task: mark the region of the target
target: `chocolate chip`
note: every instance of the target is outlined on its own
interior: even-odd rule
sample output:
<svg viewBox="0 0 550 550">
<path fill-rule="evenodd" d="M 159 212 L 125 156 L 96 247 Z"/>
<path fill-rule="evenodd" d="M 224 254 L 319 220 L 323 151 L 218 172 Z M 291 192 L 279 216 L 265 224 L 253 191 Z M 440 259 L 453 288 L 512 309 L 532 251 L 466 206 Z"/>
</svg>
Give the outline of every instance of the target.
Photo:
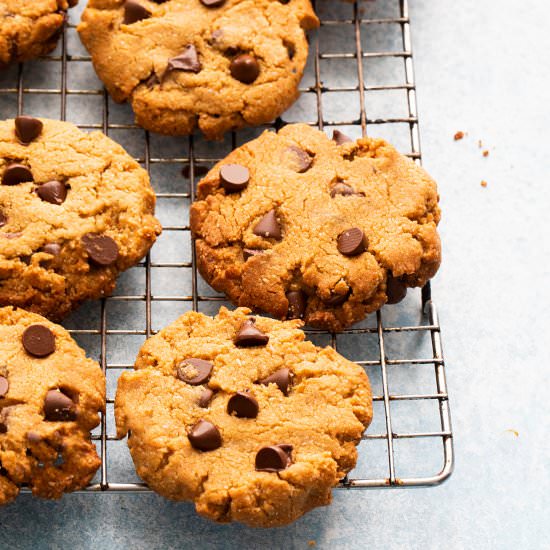
<svg viewBox="0 0 550 550">
<path fill-rule="evenodd" d="M 205 388 L 201 394 L 198 401 L 198 406 L 202 408 L 208 408 L 213 397 L 215 393 L 212 389 L 208 388 Z"/>
<path fill-rule="evenodd" d="M 307 302 L 305 294 L 301 291 L 290 291 L 286 293 L 286 297 L 288 301 L 287 319 L 302 319 L 305 313 Z"/>
<path fill-rule="evenodd" d="M 226 164 L 221 167 L 219 172 L 221 184 L 224 189 L 229 192 L 235 192 L 243 190 L 248 186 L 250 175 L 248 168 L 235 164 Z"/>
<path fill-rule="evenodd" d="M 44 201 L 54 204 L 58 205 L 62 204 L 65 200 L 67 195 L 67 190 L 66 186 L 62 182 L 55 180 L 41 184 L 37 187 L 36 192 L 39 197 Z"/>
<path fill-rule="evenodd" d="M 266 385 L 273 383 L 277 385 L 279 389 L 285 396 L 288 395 L 288 391 L 291 381 L 291 374 L 289 368 L 283 368 L 276 371 L 267 377 L 262 379 L 258 381 L 259 384 Z"/>
<path fill-rule="evenodd" d="M 245 84 L 251 84 L 256 80 L 260 72 L 260 67 L 256 58 L 248 54 L 241 54 L 233 59 L 230 65 L 230 71 L 233 78 Z"/>
<path fill-rule="evenodd" d="M 41 248 L 40 252 L 42 252 L 50 254 L 53 256 L 57 256 L 60 254 L 61 250 L 61 245 L 60 245 L 56 243 L 47 243 Z"/>
<path fill-rule="evenodd" d="M 44 416 L 47 421 L 68 421 L 75 420 L 76 416 L 76 406 L 72 399 L 59 390 L 48 390 L 44 403 Z"/>
<path fill-rule="evenodd" d="M 338 236 L 337 243 L 337 247 L 340 253 L 347 256 L 355 256 L 364 252 L 367 247 L 366 239 L 362 230 L 355 227 L 345 231 Z"/>
<path fill-rule="evenodd" d="M 218 7 L 222 6 L 225 2 L 225 0 L 201 0 L 201 3 L 207 7 Z"/>
<path fill-rule="evenodd" d="M 334 130 L 333 133 L 332 139 L 337 145 L 341 145 L 348 142 L 352 142 L 353 140 L 338 130 Z"/>
<path fill-rule="evenodd" d="M 289 467 L 292 462 L 291 458 L 292 446 L 285 444 L 262 447 L 256 455 L 255 464 L 256 471 L 277 472 L 283 470 Z"/>
<path fill-rule="evenodd" d="M 239 347 L 244 347 L 263 346 L 267 344 L 269 340 L 269 336 L 264 333 L 255 326 L 255 318 L 248 318 L 241 326 L 235 338 L 235 344 Z"/>
<path fill-rule="evenodd" d="M 1 421 L 0 422 L 0 434 L 4 434 L 7 433 L 8 429 L 6 425 Z"/>
<path fill-rule="evenodd" d="M 1 209 L 0 211 L 0 227 L 2 227 L 7 224 L 7 217 Z"/>
<path fill-rule="evenodd" d="M 253 228 L 253 233 L 258 236 L 269 238 L 273 238 L 279 240 L 282 238 L 281 227 L 277 219 L 275 210 L 273 209 L 266 213 L 262 218 Z"/>
<path fill-rule="evenodd" d="M 81 239 L 82 244 L 88 255 L 90 260 L 99 266 L 108 266 L 114 263 L 118 257 L 119 251 L 117 243 L 109 236 L 92 233 L 86 233 Z"/>
<path fill-rule="evenodd" d="M 227 413 L 231 415 L 232 414 L 240 418 L 256 418 L 259 410 L 259 406 L 257 401 L 254 396 L 247 392 L 238 392 L 229 399 L 227 406 Z"/>
<path fill-rule="evenodd" d="M 192 385 L 200 385 L 208 381 L 212 373 L 213 365 L 211 362 L 197 358 L 187 358 L 180 363 L 177 368 L 177 378 L 186 383 Z"/>
<path fill-rule="evenodd" d="M 46 357 L 55 351 L 55 336 L 49 328 L 40 324 L 33 324 L 26 328 L 22 336 L 22 344 L 27 353 L 36 357 Z"/>
<path fill-rule="evenodd" d="M 196 449 L 203 451 L 210 451 L 218 448 L 222 445 L 221 435 L 217 427 L 213 424 L 207 421 L 201 419 L 194 425 L 188 434 L 188 438 L 192 446 Z"/>
<path fill-rule="evenodd" d="M 7 393 L 9 388 L 9 384 L 8 380 L 4 376 L 0 376 L 0 398 L 3 398 Z"/>
<path fill-rule="evenodd" d="M 365 193 L 361 192 L 356 192 L 353 187 L 345 183 L 341 182 L 337 182 L 330 190 L 330 196 L 333 198 L 338 195 L 345 196 L 365 196 Z"/>
<path fill-rule="evenodd" d="M 182 53 L 168 60 L 167 71 L 181 70 L 184 71 L 197 73 L 201 71 L 202 67 L 201 63 L 199 62 L 197 50 L 194 45 L 190 44 L 185 47 Z"/>
<path fill-rule="evenodd" d="M 30 143 L 39 136 L 43 128 L 43 123 L 38 119 L 28 116 L 18 116 L 15 120 L 15 132 L 17 137 L 21 143 L 26 144 Z"/>
<path fill-rule="evenodd" d="M 2 184 L 7 185 L 17 185 L 24 182 L 33 182 L 33 177 L 31 171 L 25 166 L 21 164 L 13 163 L 6 167 L 2 179 Z"/>
<path fill-rule="evenodd" d="M 312 157 L 305 151 L 297 146 L 291 145 L 286 149 L 284 154 L 286 163 L 290 165 L 290 168 L 299 173 L 303 173 L 307 171 L 311 166 L 313 161 Z"/>
<path fill-rule="evenodd" d="M 245 261 L 249 259 L 251 257 L 261 255 L 265 252 L 265 250 L 257 249 L 249 249 L 245 248 L 244 250 L 243 248 L 243 257 Z"/>
<path fill-rule="evenodd" d="M 386 284 L 387 304 L 396 304 L 402 301 L 405 297 L 407 293 L 407 286 L 403 282 L 389 274 L 388 273 Z"/>
<path fill-rule="evenodd" d="M 344 294 L 332 294 L 331 297 L 327 299 L 323 299 L 323 303 L 328 306 L 335 307 L 339 306 L 346 302 L 351 293 L 351 288 Z"/>
<path fill-rule="evenodd" d="M 137 22 L 151 17 L 152 13 L 142 5 L 136 0 L 126 0 L 124 7 L 124 24 L 129 25 Z"/>
</svg>

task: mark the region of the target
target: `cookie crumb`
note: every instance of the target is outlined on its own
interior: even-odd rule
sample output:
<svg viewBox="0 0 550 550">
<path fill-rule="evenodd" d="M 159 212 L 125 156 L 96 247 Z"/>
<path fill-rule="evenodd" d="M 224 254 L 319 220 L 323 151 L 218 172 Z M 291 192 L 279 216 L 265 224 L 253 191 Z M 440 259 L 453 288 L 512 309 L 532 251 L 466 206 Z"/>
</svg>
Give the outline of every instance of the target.
<svg viewBox="0 0 550 550">
<path fill-rule="evenodd" d="M 517 430 L 513 429 L 508 429 L 504 431 L 512 434 L 516 437 L 519 437 L 519 432 Z"/>
<path fill-rule="evenodd" d="M 482 140 L 478 140 L 478 146 L 480 149 L 483 148 L 483 144 Z"/>
<path fill-rule="evenodd" d="M 454 136 L 454 140 L 456 141 L 461 140 L 464 138 L 465 134 L 463 131 L 457 131 Z"/>
<path fill-rule="evenodd" d="M 316 541 L 314 540 L 309 540 L 308 542 L 308 546 L 312 547 L 316 546 Z"/>
<path fill-rule="evenodd" d="M 487 157 L 489 156 L 489 152 L 488 150 L 484 150 L 482 154 L 483 154 L 483 157 Z"/>
<path fill-rule="evenodd" d="M 484 180 L 482 180 L 480 184 L 482 187 L 486 188 L 487 186 L 487 182 Z"/>
</svg>

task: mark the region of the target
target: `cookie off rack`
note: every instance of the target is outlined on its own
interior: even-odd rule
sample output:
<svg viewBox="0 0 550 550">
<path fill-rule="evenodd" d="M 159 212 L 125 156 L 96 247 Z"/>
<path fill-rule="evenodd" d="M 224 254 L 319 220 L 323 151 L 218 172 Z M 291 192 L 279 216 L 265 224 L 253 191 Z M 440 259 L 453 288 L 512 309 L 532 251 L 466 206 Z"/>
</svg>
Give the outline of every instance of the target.
<svg viewBox="0 0 550 550">
<path fill-rule="evenodd" d="M 147 487 L 137 479 L 125 441 L 116 438 L 113 410 L 116 381 L 122 370 L 130 369 L 143 341 L 183 313 L 192 309 L 213 315 L 225 301 L 201 280 L 196 268 L 195 255 L 187 215 L 199 178 L 233 148 L 258 135 L 266 127 L 245 130 L 228 136 L 222 143 L 205 142 L 201 137 L 170 138 L 151 134 L 134 125 L 130 107 L 113 103 L 94 74 L 90 59 L 79 40 L 75 29 L 83 5 L 70 11 L 70 20 L 58 47 L 50 56 L 0 72 L 0 111 L 4 120 L 22 113 L 72 121 L 85 130 L 99 129 L 124 146 L 150 173 L 157 196 L 157 215 L 163 225 L 163 233 L 145 261 L 122 276 L 113 297 L 84 305 L 63 323 L 92 358 L 98 360 L 107 377 L 107 411 L 93 436 L 103 464 L 87 491 L 147 491 Z M 374 420 L 359 447 L 358 466 L 341 483 L 341 487 L 354 488 L 438 485 L 452 473 L 454 456 L 445 369 L 437 311 L 428 286 L 421 290 L 412 290 L 401 304 L 389 306 L 339 335 L 312 329 L 306 332 L 317 345 L 330 345 L 365 368 L 374 389 Z M 352 3 L 317 0 L 315 7 L 322 24 L 318 32 L 311 34 L 310 54 L 298 102 L 274 123 L 276 127 L 292 122 L 307 122 L 331 134 L 335 128 L 354 138 L 366 133 L 384 138 L 419 163 L 421 158 L 407 0 L 359 1 Z"/>
</svg>

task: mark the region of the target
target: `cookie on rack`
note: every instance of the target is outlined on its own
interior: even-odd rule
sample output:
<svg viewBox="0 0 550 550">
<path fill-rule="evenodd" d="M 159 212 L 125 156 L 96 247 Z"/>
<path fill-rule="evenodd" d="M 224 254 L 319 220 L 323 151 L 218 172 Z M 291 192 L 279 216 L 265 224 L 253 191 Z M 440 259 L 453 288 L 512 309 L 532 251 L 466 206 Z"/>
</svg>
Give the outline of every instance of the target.
<svg viewBox="0 0 550 550">
<path fill-rule="evenodd" d="M 134 372 L 126 372 L 119 378 L 115 406 L 118 436 L 128 435 L 128 445 L 139 476 L 155 491 L 170 499 L 194 501 L 198 514 L 219 522 L 237 521 L 256 527 L 271 527 L 287 524 L 313 508 L 331 503 L 331 489 L 356 463 L 358 442 L 372 418 L 372 400 L 368 378 L 361 367 L 347 360 L 330 347 L 322 349 L 305 340 L 298 320 L 284 322 L 260 317 L 250 317 L 250 310 L 242 307 L 232 312 L 223 307 L 214 318 L 190 311 L 148 340 L 139 353 Z"/>
<path fill-rule="evenodd" d="M 191 134 L 197 126 L 208 139 L 220 139 L 225 132 L 247 126 L 271 122 L 298 98 L 298 86 L 307 60 L 308 46 L 305 31 L 319 25 L 309 0 L 216 0 L 183 0 L 163 2 L 146 0 L 122 0 L 116 1 L 90 0 L 78 28 L 82 41 L 91 54 L 94 68 L 116 102 L 130 101 L 134 110 L 137 123 L 147 129 L 164 134 L 177 135 Z"/>
<path fill-rule="evenodd" d="M 49 53 L 55 48 L 63 29 L 68 8 L 76 5 L 78 0 L 0 0 L 0 69 L 14 62 L 26 61 Z"/>
<path fill-rule="evenodd" d="M 285 126 L 278 134 L 266 131 L 258 138 L 235 150 L 213 168 L 198 186 L 198 200 L 191 209 L 191 228 L 195 235 L 198 266 L 203 278 L 217 290 L 225 293 L 236 304 L 267 312 L 279 318 L 303 318 L 309 325 L 338 331 L 360 320 L 386 303 L 395 303 L 404 297 L 407 287 L 424 285 L 437 271 L 440 261 L 440 242 L 436 227 L 440 217 L 436 184 L 423 169 L 381 139 L 364 138 L 354 142 L 337 131 L 332 141 L 324 133 L 303 124 Z"/>
<path fill-rule="evenodd" d="M 100 132 L 86 133 L 70 123 L 22 116 L 16 119 L 0 122 L 0 306 L 15 305 L 41 314 L 58 321 L 83 300 L 103 297 L 113 291 L 117 274 L 135 264 L 146 254 L 160 232 L 160 223 L 154 218 L 155 197 L 146 171 L 120 146 Z"/>
<path fill-rule="evenodd" d="M 65 329 L 36 314 L 12 307 L 0 308 L 0 347 L 2 359 L 0 363 L 0 505 L 13 501 L 23 485 L 31 489 L 35 496 L 51 499 L 60 498 L 64 493 L 83 488 L 90 482 L 101 463 L 90 437 L 90 430 L 99 425 L 99 413 L 105 409 L 105 378 L 98 364 L 87 357 Z"/>
</svg>

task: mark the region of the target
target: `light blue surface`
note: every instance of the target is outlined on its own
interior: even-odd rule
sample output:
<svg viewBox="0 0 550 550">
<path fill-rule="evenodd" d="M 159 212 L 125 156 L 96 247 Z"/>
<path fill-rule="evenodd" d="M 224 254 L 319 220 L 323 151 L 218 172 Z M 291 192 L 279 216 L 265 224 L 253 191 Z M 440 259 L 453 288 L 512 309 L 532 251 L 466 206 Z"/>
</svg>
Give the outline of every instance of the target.
<svg viewBox="0 0 550 550">
<path fill-rule="evenodd" d="M 26 494 L 0 512 L 0 547 L 10 548 L 225 548 L 309 548 L 308 540 L 316 540 L 316 548 L 548 548 L 549 535 L 550 484 L 548 339 L 549 331 L 550 199 L 550 117 L 548 57 L 550 50 L 546 0 L 410 0 L 424 164 L 440 184 L 444 215 L 441 230 L 444 246 L 444 262 L 432 289 L 441 316 L 455 437 L 456 470 L 449 482 L 437 488 L 408 490 L 336 491 L 332 507 L 316 510 L 287 528 L 261 531 L 234 525 L 222 528 L 197 517 L 191 505 L 171 503 L 153 495 L 71 495 L 56 503 L 39 502 Z M 455 143 L 453 136 L 458 129 L 468 132 L 465 139 Z M 484 159 L 477 144 L 480 138 L 491 154 Z M 480 186 L 480 180 L 488 181 L 487 189 Z"/>
</svg>

